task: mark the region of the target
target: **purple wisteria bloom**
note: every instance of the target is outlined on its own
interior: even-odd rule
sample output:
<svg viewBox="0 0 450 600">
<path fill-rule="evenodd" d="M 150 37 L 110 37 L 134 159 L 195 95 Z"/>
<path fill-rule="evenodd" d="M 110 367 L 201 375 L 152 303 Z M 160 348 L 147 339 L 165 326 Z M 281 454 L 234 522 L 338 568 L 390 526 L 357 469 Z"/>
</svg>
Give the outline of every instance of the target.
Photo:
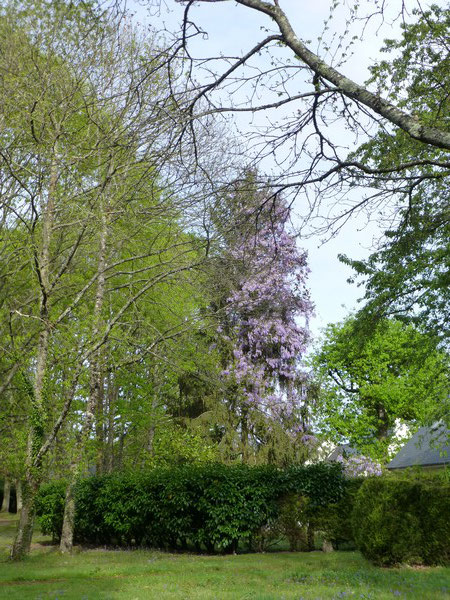
<svg viewBox="0 0 450 600">
<path fill-rule="evenodd" d="M 381 476 L 383 473 L 381 465 L 377 462 L 368 457 L 361 455 L 356 455 L 345 458 L 340 454 L 335 460 L 343 465 L 344 471 L 347 477 L 374 476 Z"/>
<path fill-rule="evenodd" d="M 236 275 L 224 314 L 228 327 L 219 326 L 217 333 L 221 336 L 227 330 L 227 340 L 233 341 L 232 359 L 221 374 L 239 385 L 249 405 L 262 407 L 273 415 L 280 414 L 293 414 L 301 405 L 305 398 L 300 390 L 305 380 L 299 361 L 305 351 L 309 337 L 308 320 L 312 313 L 312 305 L 306 283 L 308 272 L 306 253 L 297 248 L 296 238 L 289 230 L 290 209 L 279 199 L 260 209 L 257 229 L 250 234 L 247 227 L 236 227 L 236 235 L 228 251 L 232 262 L 236 265 Z M 240 217 L 243 223 L 249 220 L 249 209 L 243 208 Z"/>
</svg>

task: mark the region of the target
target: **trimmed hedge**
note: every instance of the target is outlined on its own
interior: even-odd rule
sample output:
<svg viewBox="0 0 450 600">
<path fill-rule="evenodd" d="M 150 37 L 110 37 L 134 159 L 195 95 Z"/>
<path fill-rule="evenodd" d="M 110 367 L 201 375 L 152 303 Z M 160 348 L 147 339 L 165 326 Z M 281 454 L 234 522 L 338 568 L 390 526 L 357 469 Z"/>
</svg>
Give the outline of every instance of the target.
<svg viewBox="0 0 450 600">
<path fill-rule="evenodd" d="M 282 471 L 270 466 L 253 467 L 209 464 L 164 469 L 160 468 L 143 473 L 119 474 L 82 479 L 76 487 L 75 541 L 84 544 L 155 547 L 175 550 L 193 546 L 199 551 L 205 549 L 209 552 L 235 550 L 240 542 L 250 543 L 262 528 L 275 521 L 278 516 L 282 497 L 293 493 L 308 497 L 309 506 L 317 509 L 340 500 L 345 492 L 345 481 L 339 465 L 324 464 L 290 468 Z M 59 538 L 61 534 L 65 484 L 61 482 L 53 482 L 41 487 L 37 507 L 37 515 L 43 531 Z"/>
<path fill-rule="evenodd" d="M 358 492 L 352 517 L 353 529 L 358 547 L 364 556 L 379 565 L 390 565 L 404 563 L 433 565 L 438 564 L 446 564 L 450 562 L 450 484 L 437 479 L 428 478 L 402 479 L 388 476 L 366 480 Z"/>
<path fill-rule="evenodd" d="M 353 530 L 352 517 L 358 491 L 366 479 L 361 477 L 359 478 L 349 478 L 344 481 L 344 492 L 341 498 L 338 502 L 319 509 L 312 516 L 312 522 L 315 528 L 323 533 L 326 540 L 332 543 L 334 549 L 339 549 L 344 544 L 346 549 L 356 549 L 356 543 Z"/>
</svg>

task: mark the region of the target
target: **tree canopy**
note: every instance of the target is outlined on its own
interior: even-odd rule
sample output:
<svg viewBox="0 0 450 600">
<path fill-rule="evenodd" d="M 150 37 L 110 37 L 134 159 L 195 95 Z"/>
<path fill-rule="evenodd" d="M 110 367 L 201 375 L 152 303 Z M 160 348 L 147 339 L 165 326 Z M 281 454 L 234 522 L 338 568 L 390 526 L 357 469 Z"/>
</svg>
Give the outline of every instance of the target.
<svg viewBox="0 0 450 600">
<path fill-rule="evenodd" d="M 357 261 L 345 256 L 340 257 L 344 262 L 352 266 L 365 284 L 365 305 L 361 313 L 360 322 L 370 322 L 388 315 L 410 320 L 445 340 L 448 336 L 450 273 L 450 199 L 448 153 L 413 140 L 399 130 L 393 135 L 381 130 L 375 137 L 358 149 L 355 155 L 370 171 L 362 177 L 373 189 L 377 199 L 389 198 L 391 204 L 385 236 L 367 261 Z M 443 128 L 448 127 L 450 72 L 450 57 L 446 43 L 450 22 L 450 10 L 432 6 L 430 10 L 421 13 L 416 23 L 404 25 L 402 39 L 385 41 L 384 51 L 390 56 L 372 69 L 372 81 L 393 99 L 398 98 L 401 106 L 415 114 L 421 114 L 428 122 Z"/>
<path fill-rule="evenodd" d="M 343 70 L 355 40 L 346 38 L 353 23 L 377 18 L 382 22 L 387 5 L 368 7 L 368 14 L 359 14 L 360 5 L 351 6 L 344 33 L 338 35 L 334 54 L 329 42 L 323 41 L 321 56 L 312 50 L 313 42 L 305 42 L 308 32 L 298 31 L 283 10 L 283 2 L 256 0 L 237 0 L 237 4 L 267 16 L 267 36 L 237 58 L 215 57 L 207 61 L 209 76 L 207 83 L 195 81 L 196 94 L 186 107 L 192 118 L 199 119 L 212 112 L 256 112 L 289 107 L 293 111 L 278 128 L 273 122 L 266 130 L 259 128 L 252 141 L 260 145 L 267 144 L 267 150 L 257 153 L 261 158 L 271 151 L 276 158 L 280 147 L 290 159 L 279 163 L 277 184 L 288 189 L 324 181 L 337 183 L 335 174 L 342 173 L 341 184 L 370 169 L 354 156 L 347 156 L 330 137 L 330 113 L 342 121 L 350 134 L 364 133 L 366 121 L 389 134 L 396 132 L 417 143 L 416 147 L 437 151 L 450 149 L 450 134 L 445 116 L 448 105 L 445 82 L 448 72 L 448 54 L 445 31 L 448 26 L 448 10 L 434 6 L 429 10 L 423 10 L 419 4 L 414 8 L 412 25 L 406 20 L 409 16 L 404 10 L 400 16 L 405 19 L 403 41 L 387 43 L 386 50 L 404 49 L 403 58 L 394 60 L 394 76 L 386 60 L 372 68 L 373 79 L 361 85 L 336 68 L 337 63 Z M 189 73 L 194 78 L 200 75 L 204 59 L 196 59 L 190 50 L 191 39 L 200 33 L 196 27 L 195 7 L 205 3 L 227 2 L 227 0 L 176 0 L 185 5 L 182 44 L 179 50 L 192 65 Z M 385 172 L 402 173 L 417 158 L 410 153 L 399 163 L 388 167 Z M 330 3 L 330 12 L 321 41 L 332 24 L 334 12 L 341 3 Z M 263 52 L 270 56 L 267 66 L 256 63 L 254 59 Z M 431 87 L 436 99 L 431 103 L 438 113 L 431 112 L 426 99 Z M 248 91 L 246 102 L 235 90 L 236 82 Z M 435 159 L 435 165 L 448 170 L 448 161 L 443 155 L 442 160 Z M 306 153 L 309 159 L 304 169 L 302 152 Z M 264 92 L 266 101 L 258 103 Z"/>
<path fill-rule="evenodd" d="M 318 425 L 326 435 L 338 442 L 346 441 L 363 451 L 366 455 L 381 458 L 387 458 L 389 447 L 395 439 L 396 428 L 403 423 L 413 428 L 443 418 L 448 418 L 449 376 L 449 361 L 446 353 L 436 348 L 436 339 L 424 334 L 411 325 L 406 325 L 399 321 L 386 319 L 379 321 L 371 333 L 358 331 L 358 321 L 352 316 L 342 323 L 328 325 L 323 342 L 313 356 L 312 364 L 321 386 L 315 417 Z"/>
</svg>

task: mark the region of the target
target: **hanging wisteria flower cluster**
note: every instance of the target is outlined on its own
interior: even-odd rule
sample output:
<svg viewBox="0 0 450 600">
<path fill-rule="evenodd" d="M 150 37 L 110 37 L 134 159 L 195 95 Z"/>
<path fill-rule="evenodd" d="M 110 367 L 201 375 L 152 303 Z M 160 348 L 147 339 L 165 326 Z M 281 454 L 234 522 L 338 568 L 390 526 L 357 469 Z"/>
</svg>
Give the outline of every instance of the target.
<svg viewBox="0 0 450 600">
<path fill-rule="evenodd" d="M 226 308 L 227 328 L 227 339 L 234 343 L 232 360 L 223 374 L 240 385 L 248 405 L 267 407 L 272 414 L 281 413 L 286 417 L 298 406 L 302 375 L 299 369 L 299 359 L 304 353 L 308 339 L 308 319 L 313 311 L 306 284 L 308 272 L 306 253 L 298 249 L 295 237 L 289 230 L 290 210 L 278 197 L 260 207 L 255 218 L 255 210 L 251 208 L 241 210 L 232 245 L 229 251 L 235 274 L 234 286 L 228 299 Z"/>
<path fill-rule="evenodd" d="M 370 458 L 362 455 L 351 456 L 345 459 L 341 454 L 335 460 L 343 465 L 344 474 L 348 477 L 377 476 L 381 476 L 383 473 L 381 465 L 377 462 Z"/>
</svg>

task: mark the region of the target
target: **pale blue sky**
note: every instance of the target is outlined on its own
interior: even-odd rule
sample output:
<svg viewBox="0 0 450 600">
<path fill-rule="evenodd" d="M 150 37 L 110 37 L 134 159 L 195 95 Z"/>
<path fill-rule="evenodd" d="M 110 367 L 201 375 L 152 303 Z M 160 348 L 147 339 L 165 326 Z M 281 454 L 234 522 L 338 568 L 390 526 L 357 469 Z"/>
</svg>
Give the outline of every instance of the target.
<svg viewBox="0 0 450 600">
<path fill-rule="evenodd" d="M 336 237 L 323 245 L 318 237 L 302 240 L 301 245 L 308 250 L 311 273 L 309 281 L 312 299 L 316 307 L 316 316 L 310 324 L 314 335 L 318 335 L 320 329 L 328 323 L 340 320 L 357 307 L 356 300 L 363 294 L 363 290 L 346 282 L 352 271 L 337 260 L 338 253 L 346 254 L 354 258 L 362 258 L 368 255 L 373 236 L 380 232 L 373 223 L 366 227 L 366 218 L 361 216 L 350 221 Z M 237 55 L 248 51 L 256 41 L 267 35 L 261 28 L 272 26 L 269 19 L 253 10 L 237 5 L 233 2 L 213 3 L 193 6 L 190 18 L 209 34 L 206 39 L 200 38 L 190 47 L 196 57 L 216 56 L 220 54 Z M 398 22 L 392 25 L 393 18 L 401 7 L 401 0 L 394 0 L 384 22 L 373 18 L 362 37 L 359 23 L 347 36 L 358 35 L 353 56 L 341 69 L 345 74 L 361 83 L 367 79 L 367 68 L 378 57 L 383 38 L 398 36 Z M 313 40 L 312 49 L 317 49 L 317 39 L 323 29 L 323 24 L 329 13 L 330 0 L 280 0 L 280 5 L 288 15 L 297 34 L 304 40 Z M 159 11 L 153 10 L 151 15 L 137 2 L 130 3 L 137 22 L 150 24 L 158 30 L 164 25 L 170 31 L 176 31 L 180 23 L 184 8 L 172 0 L 166 0 Z M 329 39 L 345 30 L 345 16 L 353 2 L 345 2 L 334 15 L 327 33 Z M 361 0 L 362 12 L 374 6 L 374 0 Z M 239 127 L 244 130 L 247 125 L 244 118 L 240 118 Z M 345 139 L 346 134 L 343 130 L 335 134 Z M 412 7 L 415 2 L 407 3 Z"/>
</svg>

